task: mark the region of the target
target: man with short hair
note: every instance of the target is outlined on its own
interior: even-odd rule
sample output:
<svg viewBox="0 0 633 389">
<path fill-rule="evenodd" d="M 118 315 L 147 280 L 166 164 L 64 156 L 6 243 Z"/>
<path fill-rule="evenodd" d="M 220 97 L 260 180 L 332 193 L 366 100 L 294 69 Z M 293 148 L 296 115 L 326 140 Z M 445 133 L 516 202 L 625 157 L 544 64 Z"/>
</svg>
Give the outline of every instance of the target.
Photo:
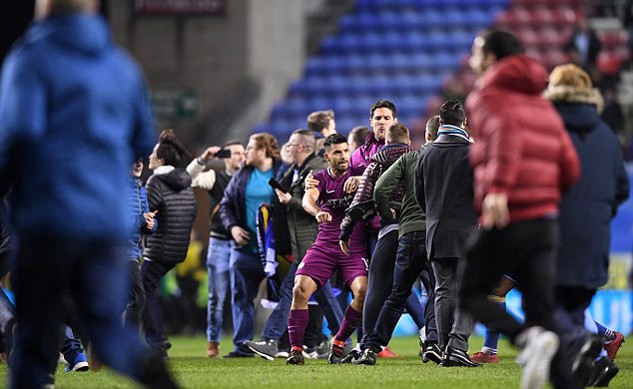
<svg viewBox="0 0 633 389">
<path fill-rule="evenodd" d="M 324 110 L 322 111 L 316 111 L 311 113 L 307 118 L 307 128 L 315 133 L 319 134 L 319 138 L 322 137 L 324 138 L 332 134 L 337 133 L 335 119 L 335 114 L 333 110 Z"/>
<path fill-rule="evenodd" d="M 362 223 L 356 226 L 350 239 L 350 252 L 347 256 L 340 250 L 338 242 L 339 227 L 346 208 L 353 198 L 344 191 L 343 184 L 351 174 L 349 170 L 349 152 L 346 138 L 339 134 L 332 134 L 325 139 L 325 157 L 329 167 L 313 174 L 319 182 L 317 186 L 306 190 L 302 203 L 304 209 L 318 221 L 320 225 L 316 241 L 307 252 L 296 273 L 292 304 L 288 322 L 288 330 L 291 346 L 290 356 L 287 361 L 288 364 L 304 364 L 302 349 L 304 333 L 308 320 L 308 300 L 317 289 L 327 284 L 335 269 L 339 269 L 346 285 L 352 290 L 354 297 L 346 311 L 340 329 L 332 339 L 328 363 L 339 363 L 343 355 L 345 342 L 357 327 L 360 321 L 367 280 L 367 268 L 364 258 L 367 254 Z"/>
<path fill-rule="evenodd" d="M 470 66 L 481 75 L 479 87 L 467 100 L 471 130 L 476 141 L 471 147 L 470 162 L 474 169 L 475 205 L 479 211 L 481 228 L 471 241 L 463 274 L 459 296 L 459 306 L 485 325 L 509 336 L 511 342 L 521 350 L 518 359 L 523 366 L 522 388 L 540 388 L 548 381 L 551 361 L 558 349 L 559 338 L 555 332 L 556 325 L 553 319 L 556 276 L 556 255 L 559 243 L 559 204 L 563 193 L 577 181 L 580 171 L 578 157 L 561 118 L 551 103 L 540 97 L 549 75 L 544 67 L 535 60 L 525 55 L 521 43 L 516 36 L 502 30 L 492 30 L 479 35 L 473 42 Z M 505 272 L 511 274 L 521 287 L 526 323 L 521 324 L 501 307 L 487 298 L 491 288 Z"/>
<path fill-rule="evenodd" d="M 219 213 L 220 203 L 230 180 L 234 173 L 239 170 L 245 159 L 245 150 L 240 141 L 228 141 L 222 147 L 214 146 L 208 148 L 197 158 L 187 166 L 187 172 L 192 176 L 192 186 L 207 190 L 211 199 L 210 216 L 210 233 L 207 260 L 208 279 L 207 330 L 207 357 L 213 358 L 219 355 L 219 345 L 223 320 L 223 308 L 230 283 L 229 263 L 232 238 L 222 224 Z M 207 166 L 207 162 L 216 158 L 221 150 L 229 151 L 228 157 L 223 159 L 225 170 L 217 173 L 214 169 L 204 171 Z"/>
<path fill-rule="evenodd" d="M 360 146 L 364 144 L 365 140 L 369 134 L 373 130 L 366 126 L 355 126 L 350 132 L 348 136 L 348 143 L 350 148 L 350 152 L 353 154 Z"/>
<path fill-rule="evenodd" d="M 323 157 L 324 151 L 323 145 L 325 137 L 338 132 L 336 129 L 335 114 L 333 110 L 324 110 L 322 111 L 315 111 L 308 115 L 307 120 L 307 129 L 313 132 L 316 138 L 315 152 L 318 156 Z"/>
<path fill-rule="evenodd" d="M 371 105 L 370 110 L 370 125 L 373 131 L 368 135 L 364 142 L 352 155 L 350 164 L 355 175 L 360 175 L 371 161 L 371 157 L 385 144 L 385 138 L 386 132 L 393 123 L 397 122 L 397 111 L 394 103 L 388 100 L 378 100 Z"/>
<path fill-rule="evenodd" d="M 52 387 L 59 351 L 50 345 L 59 345 L 63 336 L 64 294 L 68 293 L 77 304 L 84 320 L 94 354 L 101 361 L 115 370 L 149 387 L 172 388 L 177 386 L 160 358 L 149 351 L 132 330 L 122 326 L 121 313 L 125 306 L 128 282 L 126 252 L 127 240 L 130 236 L 128 180 L 132 162 L 150 152 L 156 137 L 145 84 L 140 69 L 125 53 L 114 45 L 107 24 L 97 13 L 99 2 L 95 0 L 37 0 L 35 19 L 24 39 L 15 46 L 3 64 L 0 86 L 0 174 L 4 192 L 11 186 L 10 213 L 19 243 L 13 278 L 18 323 L 11 367 L 11 388 Z"/>
</svg>

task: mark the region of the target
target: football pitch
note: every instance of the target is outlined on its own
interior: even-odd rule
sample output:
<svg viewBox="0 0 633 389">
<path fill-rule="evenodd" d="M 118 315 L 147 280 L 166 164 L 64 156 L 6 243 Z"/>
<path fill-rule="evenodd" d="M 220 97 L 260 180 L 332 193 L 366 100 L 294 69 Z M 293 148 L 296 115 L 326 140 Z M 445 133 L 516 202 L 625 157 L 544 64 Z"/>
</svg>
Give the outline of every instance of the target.
<svg viewBox="0 0 633 389">
<path fill-rule="evenodd" d="M 500 364 L 486 365 L 480 368 L 444 368 L 431 363 L 423 364 L 417 354 L 419 350 L 417 338 L 409 337 L 394 338 L 389 346 L 400 356 L 392 359 L 379 359 L 376 366 L 340 365 L 330 365 L 324 360 L 307 360 L 304 366 L 287 366 L 283 358 L 271 362 L 259 357 L 228 359 L 218 358 L 212 359 L 206 358 L 206 340 L 203 336 L 191 337 L 174 337 L 170 338 L 174 346 L 169 351 L 169 366 L 183 388 L 284 388 L 293 387 L 316 388 L 465 388 L 519 388 L 520 368 L 515 362 L 516 352 L 504 339 L 500 343 Z M 59 389 L 70 388 L 138 388 L 136 384 L 105 369 L 98 372 L 83 372 L 63 373 L 64 365 L 59 365 L 54 386 Z M 615 359 L 621 371 L 610 383 L 609 388 L 633 388 L 633 340 L 624 343 Z M 7 364 L 1 364 L 0 369 L 0 387 L 6 387 L 8 378 Z M 473 337 L 470 342 L 471 352 L 478 351 L 483 342 L 483 338 Z M 221 344 L 221 355 L 232 350 L 230 339 L 226 338 Z"/>
</svg>

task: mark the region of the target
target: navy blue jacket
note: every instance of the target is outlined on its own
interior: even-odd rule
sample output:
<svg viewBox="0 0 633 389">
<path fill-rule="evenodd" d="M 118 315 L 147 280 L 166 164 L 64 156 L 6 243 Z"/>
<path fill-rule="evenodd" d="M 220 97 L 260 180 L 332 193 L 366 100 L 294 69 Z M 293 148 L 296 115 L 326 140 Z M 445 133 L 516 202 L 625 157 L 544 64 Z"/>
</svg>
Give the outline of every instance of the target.
<svg viewBox="0 0 633 389">
<path fill-rule="evenodd" d="M 220 214 L 222 223 L 231 237 L 231 227 L 238 226 L 247 231 L 245 210 L 246 206 L 244 195 L 246 187 L 254 170 L 252 166 L 243 165 L 232 177 L 225 191 L 220 204 Z M 274 216 L 276 220 L 286 222 L 286 210 L 283 204 L 279 203 L 276 194 L 273 199 Z M 275 229 L 275 241 L 281 243 L 286 242 L 283 252 L 290 252 L 287 226 L 286 224 L 284 232 Z M 273 160 L 273 176 L 277 177 L 283 162 L 279 159 Z M 280 234 L 285 234 L 285 238 L 281 239 Z M 276 246 L 278 253 L 281 249 Z"/>
<path fill-rule="evenodd" d="M 618 140 L 611 129 L 599 118 L 595 105 L 586 103 L 555 102 L 555 107 L 561 115 L 578 154 L 581 164 L 581 174 L 580 179 L 563 198 L 560 211 L 561 243 L 558 262 L 558 285 L 567 286 L 578 286 L 590 289 L 596 289 L 606 283 L 608 276 L 611 219 L 615 214 L 619 205 L 629 197 L 629 185 Z"/>
<path fill-rule="evenodd" d="M 22 40 L 15 45 L 3 64 L 0 88 L 0 182 L 5 188 L 12 184 L 10 203 L 12 221 L 19 236 L 47 236 L 85 240 L 104 239 L 126 242 L 130 233 L 128 183 L 131 165 L 135 159 L 149 154 L 156 141 L 156 135 L 144 81 L 139 69 L 132 59 L 113 44 L 106 22 L 98 15 L 73 14 L 51 17 L 32 25 Z"/>
</svg>

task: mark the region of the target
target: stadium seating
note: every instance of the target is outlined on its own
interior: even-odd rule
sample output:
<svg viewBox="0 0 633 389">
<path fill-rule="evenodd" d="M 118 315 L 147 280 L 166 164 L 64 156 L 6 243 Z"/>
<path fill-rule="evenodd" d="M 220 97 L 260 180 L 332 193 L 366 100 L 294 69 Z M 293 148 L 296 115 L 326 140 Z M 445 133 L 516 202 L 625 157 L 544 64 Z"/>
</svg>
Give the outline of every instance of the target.
<svg viewBox="0 0 633 389">
<path fill-rule="evenodd" d="M 323 109 L 335 109 L 338 130 L 345 134 L 354 126 L 368 123 L 368 109 L 372 102 L 382 98 L 392 99 L 396 103 L 400 121 L 410 125 L 418 118 L 425 114 L 427 104 L 439 93 L 449 76 L 458 70 L 477 32 L 493 23 L 498 13 L 507 7 L 509 0 L 358 0 L 353 11 L 339 19 L 339 33 L 325 38 L 321 43 L 319 53 L 306 61 L 303 77 L 290 85 L 285 98 L 272 109 L 269 121 L 258 126 L 257 130 L 267 130 L 279 136 L 281 142 L 286 140 L 291 131 L 305 126 L 305 119 L 310 112 Z"/>
</svg>

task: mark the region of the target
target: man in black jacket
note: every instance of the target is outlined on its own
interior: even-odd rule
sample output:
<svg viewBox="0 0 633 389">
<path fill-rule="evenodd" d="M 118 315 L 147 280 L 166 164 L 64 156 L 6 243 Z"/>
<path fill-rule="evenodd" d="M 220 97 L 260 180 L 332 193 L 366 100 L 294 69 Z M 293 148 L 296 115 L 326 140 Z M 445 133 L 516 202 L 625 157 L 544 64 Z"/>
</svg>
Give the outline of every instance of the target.
<svg viewBox="0 0 633 389">
<path fill-rule="evenodd" d="M 473 204 L 473 177 L 468 157 L 469 136 L 464 128 L 466 123 L 465 112 L 461 103 L 452 99 L 440 107 L 440 125 L 438 137 L 432 145 L 421 151 L 416 171 L 415 195 L 420 208 L 425 211 L 427 220 L 426 247 L 428 258 L 431 262 L 436 281 L 436 290 L 435 309 L 440 348 L 444 350 L 442 360 L 442 366 L 461 366 L 476 367 L 481 365 L 470 360 L 468 353 L 468 340 L 474 324 L 471 318 L 456 307 L 457 285 L 457 264 L 465 255 L 464 245 L 469 234 L 476 226 L 476 216 Z"/>
</svg>

